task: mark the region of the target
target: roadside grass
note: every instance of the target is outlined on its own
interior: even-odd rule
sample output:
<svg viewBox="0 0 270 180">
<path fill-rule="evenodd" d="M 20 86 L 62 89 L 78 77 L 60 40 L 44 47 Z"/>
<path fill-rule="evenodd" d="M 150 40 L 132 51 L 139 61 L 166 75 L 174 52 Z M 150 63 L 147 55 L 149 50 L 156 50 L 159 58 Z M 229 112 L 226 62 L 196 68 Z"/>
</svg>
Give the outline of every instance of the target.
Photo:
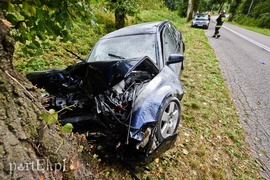
<svg viewBox="0 0 270 180">
<path fill-rule="evenodd" d="M 184 32 L 183 35 L 186 43 L 185 64 L 185 68 L 180 78 L 182 81 L 186 92 L 182 102 L 183 107 L 182 124 L 183 128 L 179 128 L 179 143 L 176 147 L 181 155 L 179 161 L 185 167 L 187 174 L 181 176 L 184 178 L 193 179 L 260 179 L 258 171 L 259 163 L 251 156 L 249 147 L 245 142 L 245 133 L 241 124 L 237 113 L 221 74 L 218 61 L 205 36 L 203 30 L 199 29 L 191 29 L 187 23 L 183 28 Z"/>
<path fill-rule="evenodd" d="M 178 17 L 174 12 L 161 8 L 162 6 L 155 5 L 154 9 L 142 11 L 135 17 L 128 19 L 129 24 L 150 21 L 169 20 L 173 22 L 183 34 L 183 37 L 186 45 L 185 60 L 185 67 L 180 76 L 185 92 L 182 102 L 182 115 L 181 124 L 178 130 L 179 134 L 175 147 L 165 153 L 148 165 L 149 171 L 139 169 L 137 176 L 141 179 L 261 179 L 259 173 L 260 163 L 252 157 L 250 148 L 245 141 L 246 136 L 233 103 L 220 71 L 219 63 L 204 34 L 204 30 L 198 29 L 190 28 L 190 23 L 186 23 L 184 19 Z M 20 72 L 25 73 L 30 71 L 56 67 L 64 67 L 77 61 L 75 57 L 66 52 L 63 48 L 68 48 L 85 58 L 95 42 L 103 35 L 113 28 L 112 14 L 104 11 L 96 11 L 98 26 L 85 23 L 79 20 L 73 30 L 73 36 L 77 39 L 77 43 L 50 42 L 51 44 L 44 51 L 44 55 L 37 57 L 24 57 L 18 48 L 15 55 L 15 63 L 16 67 Z M 103 162 L 99 156 L 90 152 L 84 152 L 85 158 L 90 166 L 89 172 L 91 172 L 93 177 L 99 179 L 131 179 L 130 174 L 126 171 L 125 166 L 120 163 L 114 162 L 113 165 L 109 163 Z"/>
<path fill-rule="evenodd" d="M 146 179 L 148 178 L 153 179 L 261 179 L 259 172 L 260 163 L 252 157 L 250 147 L 245 141 L 246 135 L 244 131 L 232 100 L 230 99 L 230 95 L 220 71 L 219 63 L 215 56 L 214 52 L 210 46 L 203 30 L 199 29 L 190 28 L 190 23 L 185 23 L 185 20 L 180 18 L 175 14 L 170 12 L 168 16 L 165 9 L 160 13 L 148 11 L 140 13 L 145 21 L 151 21 L 150 17 L 156 17 L 158 13 L 160 20 L 168 19 L 173 22 L 183 34 L 183 37 L 186 45 L 185 60 L 185 68 L 182 72 L 180 78 L 186 91 L 182 103 L 182 123 L 178 130 L 179 134 L 178 139 L 174 148 L 166 153 L 150 165 L 151 172 L 142 172 L 141 178 Z M 156 16 L 151 16 L 152 12 Z"/>
</svg>

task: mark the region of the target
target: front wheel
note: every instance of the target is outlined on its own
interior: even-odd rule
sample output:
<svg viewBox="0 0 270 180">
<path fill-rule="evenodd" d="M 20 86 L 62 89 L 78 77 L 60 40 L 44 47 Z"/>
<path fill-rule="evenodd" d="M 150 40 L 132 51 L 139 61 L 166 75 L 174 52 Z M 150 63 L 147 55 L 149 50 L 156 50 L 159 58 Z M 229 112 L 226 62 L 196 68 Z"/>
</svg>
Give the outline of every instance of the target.
<svg viewBox="0 0 270 180">
<path fill-rule="evenodd" d="M 164 105 L 161 110 L 159 115 L 157 127 L 156 132 L 158 142 L 160 142 L 160 143 L 166 138 L 174 134 L 176 131 L 178 127 L 180 120 L 181 112 L 180 101 L 175 97 L 170 97 L 165 101 Z"/>
</svg>

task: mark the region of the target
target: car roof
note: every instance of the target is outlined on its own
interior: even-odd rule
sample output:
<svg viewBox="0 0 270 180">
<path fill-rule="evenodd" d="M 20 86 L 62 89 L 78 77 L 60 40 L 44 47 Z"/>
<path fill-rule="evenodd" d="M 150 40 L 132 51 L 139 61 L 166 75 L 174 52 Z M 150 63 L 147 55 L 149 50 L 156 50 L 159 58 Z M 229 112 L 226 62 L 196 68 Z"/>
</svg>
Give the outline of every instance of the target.
<svg viewBox="0 0 270 180">
<path fill-rule="evenodd" d="M 112 32 L 108 34 L 101 38 L 102 39 L 111 38 L 115 37 L 126 36 L 140 34 L 153 34 L 157 32 L 160 28 L 161 27 L 169 21 L 159 21 L 157 22 L 150 22 L 133 25 L 122 28 Z"/>
<path fill-rule="evenodd" d="M 208 16 L 208 14 L 204 13 L 197 13 L 196 16 Z"/>
</svg>

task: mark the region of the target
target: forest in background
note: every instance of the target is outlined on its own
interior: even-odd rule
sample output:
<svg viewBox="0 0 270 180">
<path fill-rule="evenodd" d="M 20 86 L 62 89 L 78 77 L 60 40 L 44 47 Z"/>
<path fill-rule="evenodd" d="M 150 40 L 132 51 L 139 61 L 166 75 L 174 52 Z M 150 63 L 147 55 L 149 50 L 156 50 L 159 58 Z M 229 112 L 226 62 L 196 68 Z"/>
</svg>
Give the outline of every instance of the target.
<svg viewBox="0 0 270 180">
<path fill-rule="evenodd" d="M 193 4 L 193 11 L 195 12 L 199 11 L 200 12 L 210 12 L 213 14 L 218 14 L 221 10 L 225 10 L 230 16 L 230 21 L 234 21 L 243 25 L 251 26 L 255 26 L 263 28 L 270 28 L 270 0 L 261 0 L 257 1 L 253 0 L 164 0 L 165 5 L 170 9 L 177 12 L 182 17 L 187 17 L 187 9 L 189 4 Z"/>
</svg>

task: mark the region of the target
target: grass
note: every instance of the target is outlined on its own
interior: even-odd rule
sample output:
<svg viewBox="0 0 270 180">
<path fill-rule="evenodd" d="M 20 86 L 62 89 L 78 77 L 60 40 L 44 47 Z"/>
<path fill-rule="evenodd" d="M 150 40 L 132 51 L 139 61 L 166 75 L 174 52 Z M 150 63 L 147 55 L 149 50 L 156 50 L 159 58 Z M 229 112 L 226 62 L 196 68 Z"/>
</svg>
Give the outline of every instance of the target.
<svg viewBox="0 0 270 180">
<path fill-rule="evenodd" d="M 179 134 L 175 147 L 168 151 L 155 161 L 148 165 L 149 171 L 139 170 L 137 176 L 141 179 L 261 179 L 259 172 L 260 165 L 257 160 L 252 157 L 250 148 L 245 141 L 246 136 L 233 103 L 220 71 L 219 63 L 204 34 L 204 30 L 198 29 L 190 28 L 190 23 L 186 23 L 184 19 L 179 18 L 176 14 L 171 12 L 166 9 L 161 9 L 161 6 L 155 6 L 155 9 L 140 12 L 136 17 L 128 19 L 129 24 L 150 21 L 169 20 L 173 22 L 183 34 L 183 37 L 186 44 L 185 61 L 185 69 L 182 73 L 180 78 L 186 91 L 182 103 L 182 116 L 181 125 L 178 130 Z M 15 65 L 22 73 L 26 73 L 32 70 L 39 70 L 49 68 L 56 66 L 62 67 L 77 61 L 72 56 L 63 50 L 66 47 L 85 57 L 95 42 L 103 35 L 107 33 L 106 29 L 112 29 L 112 14 L 99 11 L 95 12 L 101 19 L 97 19 L 99 26 L 93 26 L 77 22 L 74 31 L 74 36 L 78 39 L 76 44 L 70 43 L 51 42 L 51 46 L 44 50 L 44 55 L 37 57 L 24 57 L 21 53 L 18 47 L 15 57 Z M 115 162 L 113 165 L 109 163 L 102 162 L 98 155 L 89 152 L 84 152 L 86 161 L 91 165 L 89 169 L 95 179 L 131 179 L 130 175 L 121 164 Z"/>
</svg>

